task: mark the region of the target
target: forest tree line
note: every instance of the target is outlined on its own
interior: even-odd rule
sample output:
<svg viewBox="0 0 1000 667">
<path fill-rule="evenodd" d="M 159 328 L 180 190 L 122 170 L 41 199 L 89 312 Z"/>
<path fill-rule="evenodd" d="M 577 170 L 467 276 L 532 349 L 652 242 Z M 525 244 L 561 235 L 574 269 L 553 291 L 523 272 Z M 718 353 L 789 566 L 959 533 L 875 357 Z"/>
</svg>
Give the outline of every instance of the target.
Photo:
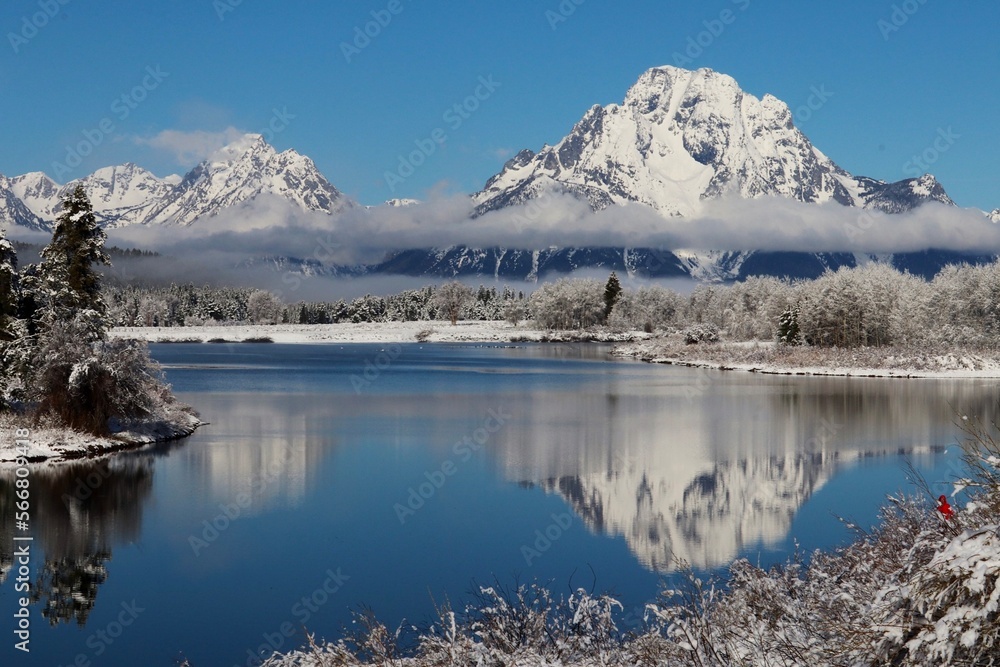
<svg viewBox="0 0 1000 667">
<path fill-rule="evenodd" d="M 694 332 L 693 340 L 712 340 L 716 334 L 730 340 L 779 340 L 786 343 L 846 347 L 910 344 L 957 344 L 993 348 L 1000 337 L 1000 264 L 948 266 L 930 281 L 873 262 L 857 268 L 843 268 L 812 280 L 791 281 L 772 277 L 756 277 L 732 284 L 701 284 L 688 295 L 657 285 L 621 288 L 613 273 L 607 282 L 591 279 L 562 279 L 541 285 L 529 296 L 508 287 L 469 288 L 455 282 L 404 291 L 390 296 L 365 295 L 348 301 L 284 303 L 270 292 L 246 288 L 198 287 L 190 284 L 156 288 L 132 286 L 105 287 L 109 320 L 120 326 L 170 326 L 245 323 L 279 323 L 308 324 L 438 320 L 446 319 L 531 321 L 542 329 L 577 329 L 599 326 L 655 332 Z"/>
</svg>

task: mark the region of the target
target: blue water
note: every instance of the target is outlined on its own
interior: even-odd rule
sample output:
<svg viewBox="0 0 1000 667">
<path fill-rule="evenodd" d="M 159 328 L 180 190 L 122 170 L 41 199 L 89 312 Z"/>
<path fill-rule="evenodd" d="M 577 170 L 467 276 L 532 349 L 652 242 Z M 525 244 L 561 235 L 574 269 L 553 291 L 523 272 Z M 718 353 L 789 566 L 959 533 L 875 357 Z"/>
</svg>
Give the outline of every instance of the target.
<svg viewBox="0 0 1000 667">
<path fill-rule="evenodd" d="M 850 537 L 837 516 L 870 526 L 886 494 L 909 487 L 903 464 L 913 462 L 938 492 L 958 469 L 954 410 L 992 416 L 995 381 L 920 381 L 762 376 L 650 365 L 611 359 L 602 345 L 151 345 L 178 395 L 211 423 L 186 440 L 104 460 L 40 470 L 32 474 L 33 578 L 49 563 L 32 615 L 30 655 L 13 650 L 16 568 L 0 587 L 0 665 L 173 665 L 184 656 L 195 666 L 254 664 L 257 647 L 288 649 L 303 643 L 303 629 L 334 639 L 364 605 L 392 626 L 429 623 L 436 602 L 462 607 L 478 584 L 542 581 L 560 593 L 579 586 L 615 593 L 630 611 L 650 599 L 682 559 L 700 571 L 721 572 L 737 556 L 767 565 L 785 561 L 799 542 L 804 551 L 841 545 Z M 0 477 L 0 545 L 13 544 L 12 477 Z M 51 621 L 41 613 L 49 599 Z"/>
</svg>

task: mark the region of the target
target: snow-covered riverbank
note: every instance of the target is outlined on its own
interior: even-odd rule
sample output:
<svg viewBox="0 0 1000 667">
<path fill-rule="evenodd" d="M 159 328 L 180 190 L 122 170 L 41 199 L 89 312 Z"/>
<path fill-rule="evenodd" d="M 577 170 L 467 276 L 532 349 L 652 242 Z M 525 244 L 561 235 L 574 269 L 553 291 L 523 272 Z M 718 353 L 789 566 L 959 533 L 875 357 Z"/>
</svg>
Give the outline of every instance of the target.
<svg viewBox="0 0 1000 667">
<path fill-rule="evenodd" d="M 622 344 L 614 347 L 613 354 L 649 362 L 723 370 L 736 370 L 766 374 L 904 378 L 1000 378 L 1000 357 L 984 352 L 959 349 L 947 350 L 922 350 L 914 348 L 885 347 L 879 348 L 815 348 L 804 346 L 784 346 L 769 342 L 727 343 L 685 345 L 683 341 L 666 337 Z"/>
<path fill-rule="evenodd" d="M 330 343 L 481 342 L 618 342 L 613 354 L 649 362 L 772 374 L 908 378 L 950 377 L 955 378 L 1000 378 L 1000 355 L 957 348 L 928 350 L 910 347 L 856 348 L 846 349 L 779 346 L 771 342 L 739 342 L 687 345 L 677 336 L 656 337 L 639 331 L 621 331 L 601 328 L 585 331 L 547 331 L 534 328 L 531 322 L 516 326 L 504 321 L 461 321 L 454 326 L 442 321 L 416 321 L 410 322 L 254 325 L 230 325 L 183 327 L 116 327 L 109 332 L 112 337 L 131 338 L 153 342 L 243 343 L 260 341 L 291 344 Z"/>
<path fill-rule="evenodd" d="M 552 332 L 536 329 L 529 323 L 516 326 L 504 321 L 473 321 L 459 321 L 455 326 L 445 321 L 426 321 L 367 323 L 248 325 L 234 325 L 179 327 L 117 327 L 110 331 L 110 336 L 143 340 L 150 342 L 252 342 L 256 339 L 268 339 L 276 343 L 400 343 L 421 341 L 430 342 L 508 342 L 531 341 L 586 341 L 619 342 L 642 340 L 650 336 L 641 332 L 619 332 L 606 329 Z"/>
<path fill-rule="evenodd" d="M 60 427 L 43 425 L 35 428 L 29 423 L 20 423 L 17 417 L 6 415 L 0 425 L 0 468 L 11 467 L 22 457 L 30 463 L 57 463 L 84 458 L 101 456 L 120 451 L 139 448 L 146 445 L 178 439 L 191 434 L 204 423 L 186 406 L 175 404 L 162 418 L 129 425 L 113 435 L 101 437 Z M 18 437 L 18 430 L 23 428 L 28 431 L 27 437 Z"/>
</svg>

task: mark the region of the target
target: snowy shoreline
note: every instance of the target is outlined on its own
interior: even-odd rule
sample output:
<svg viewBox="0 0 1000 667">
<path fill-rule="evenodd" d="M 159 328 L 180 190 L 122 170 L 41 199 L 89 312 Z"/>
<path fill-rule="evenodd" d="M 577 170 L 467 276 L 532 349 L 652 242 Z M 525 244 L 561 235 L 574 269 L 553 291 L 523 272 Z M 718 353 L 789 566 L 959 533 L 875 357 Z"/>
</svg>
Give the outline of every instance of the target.
<svg viewBox="0 0 1000 667">
<path fill-rule="evenodd" d="M 270 342 L 292 344 L 345 343 L 475 342 L 630 342 L 649 338 L 651 334 L 605 330 L 583 331 L 547 331 L 534 328 L 529 322 L 516 326 L 504 321 L 471 320 L 458 322 L 455 326 L 446 321 L 420 321 L 368 323 L 246 325 L 219 325 L 184 327 L 115 327 L 108 332 L 111 337 L 140 339 L 151 343 L 208 342 L 243 343 L 265 338 Z M 428 331 L 427 337 L 418 339 L 418 334 Z"/>
<path fill-rule="evenodd" d="M 34 427 L 29 424 L 18 424 L 12 417 L 0 427 L 0 469 L 15 467 L 20 459 L 24 459 L 29 465 L 62 463 L 87 458 L 95 458 L 187 437 L 204 424 L 189 407 L 177 405 L 166 418 L 137 423 L 109 436 L 103 437 L 59 427 L 45 426 Z M 20 438 L 16 435 L 20 429 L 25 429 L 30 433 L 25 437 Z M 28 442 L 27 448 L 18 448 L 17 441 Z"/>
<path fill-rule="evenodd" d="M 934 351 L 925 353 L 891 348 L 863 348 L 856 350 L 788 347 L 766 342 L 701 344 L 688 346 L 674 341 L 652 340 L 615 346 L 612 352 L 615 356 L 634 358 L 643 362 L 725 371 L 737 371 L 773 375 L 853 377 L 908 379 L 1000 379 L 1000 359 L 961 349 L 946 352 Z"/>
<path fill-rule="evenodd" d="M 191 327 L 116 327 L 108 333 L 113 337 L 138 339 L 153 343 L 206 342 L 232 343 L 269 342 L 286 344 L 359 343 L 461 342 L 478 343 L 505 342 L 616 342 L 613 354 L 646 362 L 719 370 L 732 370 L 764 374 L 918 379 L 935 378 L 1000 379 L 1000 358 L 962 349 L 925 351 L 893 348 L 862 348 L 857 350 L 778 346 L 768 342 L 725 342 L 709 345 L 686 345 L 669 337 L 664 338 L 641 332 L 600 329 L 589 331 L 548 331 L 534 328 L 530 322 L 516 326 L 504 321 L 459 321 L 455 327 L 444 321 L 425 321 L 366 323 L 195 326 Z M 427 335 L 418 339 L 418 334 L 430 331 Z"/>
</svg>

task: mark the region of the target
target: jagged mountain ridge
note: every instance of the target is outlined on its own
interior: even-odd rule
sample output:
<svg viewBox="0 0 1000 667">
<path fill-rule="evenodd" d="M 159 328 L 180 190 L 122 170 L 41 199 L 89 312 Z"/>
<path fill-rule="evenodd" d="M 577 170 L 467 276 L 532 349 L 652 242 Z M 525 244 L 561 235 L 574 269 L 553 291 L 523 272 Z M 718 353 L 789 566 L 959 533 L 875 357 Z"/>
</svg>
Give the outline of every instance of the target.
<svg viewBox="0 0 1000 667">
<path fill-rule="evenodd" d="M 660 66 L 644 73 L 619 104 L 592 107 L 565 138 L 553 146 L 519 152 L 471 198 L 478 216 L 562 192 L 579 198 L 596 211 L 621 204 L 642 204 L 666 216 L 696 216 L 705 201 L 727 195 L 749 198 L 775 196 L 813 204 L 831 203 L 891 213 L 905 212 L 927 202 L 955 205 L 932 175 L 890 183 L 846 172 L 811 144 L 794 123 L 787 105 L 769 94 L 759 99 L 743 91 L 732 78 L 708 69 L 693 71 Z M 0 223 L 44 231 L 57 216 L 60 197 L 78 182 L 89 190 L 100 223 L 108 228 L 135 225 L 185 225 L 272 194 L 303 210 L 334 214 L 356 206 L 324 177 L 309 158 L 290 150 L 278 153 L 258 135 L 245 135 L 180 177 L 161 179 L 133 164 L 109 167 L 61 187 L 39 171 L 8 179 L 0 175 Z M 867 261 L 847 253 L 721 252 L 675 248 L 660 250 L 641 248 L 467 248 L 454 246 L 396 252 L 362 271 L 444 276 L 480 275 L 535 280 L 545 275 L 585 268 L 608 268 L 649 276 L 690 276 L 711 281 L 763 274 L 813 278 L 827 269 Z M 931 275 L 953 257 L 934 252 L 885 258 L 901 268 L 919 266 L 922 274 Z M 384 206 L 400 207 L 418 204 L 414 200 L 389 200 Z"/>
<path fill-rule="evenodd" d="M 477 217 L 555 195 L 569 195 L 586 202 L 593 211 L 624 204 L 643 203 L 665 216 L 698 216 L 705 201 L 726 195 L 747 198 L 775 196 L 811 204 L 832 203 L 891 214 L 905 212 L 927 202 L 956 205 L 932 175 L 890 182 L 850 174 L 817 149 L 796 126 L 787 104 L 768 94 L 758 99 L 742 90 L 731 77 L 706 69 L 691 71 L 668 66 L 650 69 L 630 88 L 623 103 L 591 107 L 563 140 L 536 153 L 528 148 L 519 152 L 472 197 Z M 583 268 L 602 268 L 655 277 L 689 275 L 702 280 L 736 279 L 762 274 L 811 279 L 828 270 L 871 260 L 848 253 L 762 252 L 751 249 L 736 253 L 673 248 L 669 251 L 639 248 L 547 248 L 533 252 L 498 248 L 449 247 L 396 253 L 373 270 L 419 275 L 490 275 L 534 280 L 547 273 L 568 272 Z M 955 254 L 930 251 L 880 258 L 928 277 L 955 258 Z M 966 261 L 989 261 L 992 256 L 960 257 Z"/>
<path fill-rule="evenodd" d="M 160 178 L 133 163 L 99 169 L 92 174 L 60 186 L 41 171 L 10 178 L 0 176 L 0 222 L 40 230 L 49 228 L 59 213 L 62 199 L 78 185 L 83 185 L 91 200 L 98 222 L 104 227 L 121 227 L 133 225 L 189 225 L 200 218 L 214 216 L 227 208 L 251 202 L 261 195 L 275 195 L 291 202 L 303 210 L 335 214 L 355 205 L 325 178 L 311 159 L 291 150 L 278 152 L 259 135 L 249 134 L 219 150 L 182 177 Z"/>
<path fill-rule="evenodd" d="M 769 94 L 760 99 L 741 90 L 733 78 L 706 68 L 693 71 L 667 66 L 647 70 L 629 90 L 623 103 L 592 107 L 563 140 L 536 153 L 523 149 L 474 196 L 479 215 L 540 197 L 550 192 L 568 193 L 586 200 L 595 211 L 614 204 L 636 202 L 650 206 L 665 216 L 697 216 L 703 201 L 729 194 L 747 198 L 779 196 L 807 203 L 838 203 L 896 213 L 927 201 L 955 204 L 931 175 L 891 183 L 849 174 L 817 149 L 795 125 L 788 105 Z"/>
</svg>

